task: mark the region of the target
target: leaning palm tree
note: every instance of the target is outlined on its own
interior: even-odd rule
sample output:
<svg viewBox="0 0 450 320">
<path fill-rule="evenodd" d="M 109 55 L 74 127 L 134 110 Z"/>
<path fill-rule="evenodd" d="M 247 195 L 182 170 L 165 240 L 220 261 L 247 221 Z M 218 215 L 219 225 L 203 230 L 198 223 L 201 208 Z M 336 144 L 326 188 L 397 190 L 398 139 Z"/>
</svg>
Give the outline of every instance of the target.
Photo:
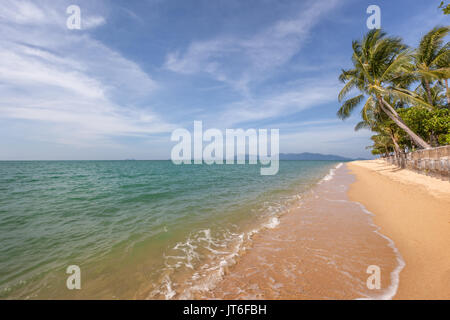
<svg viewBox="0 0 450 320">
<path fill-rule="evenodd" d="M 368 129 L 390 139 L 395 153 L 397 157 L 402 153 L 402 149 L 399 144 L 400 137 L 398 128 L 395 123 L 390 120 L 385 113 L 379 111 L 379 108 L 375 108 L 375 105 L 370 108 L 365 108 L 362 113 L 362 120 L 356 124 L 354 130 L 358 131 L 362 129 Z"/>
<path fill-rule="evenodd" d="M 444 80 L 447 88 L 447 103 L 450 103 L 450 99 L 448 89 L 448 81 L 450 70 L 449 66 L 450 60 L 450 44 L 448 41 L 444 46 L 444 40 L 450 31 L 450 27 L 435 27 L 425 35 L 423 37 L 420 42 L 419 46 L 413 55 L 415 67 L 414 72 L 416 75 L 426 93 L 427 102 L 433 106 L 433 101 L 431 85 L 435 80 Z"/>
<path fill-rule="evenodd" d="M 383 112 L 403 130 L 407 133 L 416 144 L 423 148 L 430 148 L 429 144 L 411 130 L 404 122 L 394 108 L 388 102 L 391 98 L 406 103 L 432 108 L 432 106 L 421 99 L 417 94 L 406 89 L 415 79 L 413 74 L 412 55 L 399 38 L 387 37 L 385 33 L 377 28 L 368 32 L 361 42 L 354 40 L 352 44 L 353 50 L 352 60 L 354 69 L 343 70 L 339 78 L 345 84 L 338 97 L 340 103 L 352 89 L 357 89 L 362 93 L 346 100 L 337 112 L 338 117 L 342 119 L 348 118 L 352 112 L 366 97 L 367 99 L 363 109 L 377 107 Z"/>
</svg>

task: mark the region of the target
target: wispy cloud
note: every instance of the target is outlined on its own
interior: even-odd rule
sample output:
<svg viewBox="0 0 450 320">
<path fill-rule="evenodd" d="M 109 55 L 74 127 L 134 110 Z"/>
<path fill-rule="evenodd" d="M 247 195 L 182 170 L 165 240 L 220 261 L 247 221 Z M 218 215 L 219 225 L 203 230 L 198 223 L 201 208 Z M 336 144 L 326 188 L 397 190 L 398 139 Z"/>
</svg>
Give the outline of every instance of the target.
<svg viewBox="0 0 450 320">
<path fill-rule="evenodd" d="M 65 6 L 61 6 L 59 12 L 47 1 L 7 1 L 2 3 L 0 10 L 0 92 L 2 98 L 0 104 L 0 118 L 30 120 L 41 124 L 43 131 L 57 132 L 53 142 L 75 144 L 95 144 L 97 140 L 123 135 L 142 135 L 169 131 L 173 126 L 165 122 L 145 104 L 146 100 L 158 87 L 157 83 L 136 64 L 93 38 L 88 31 L 67 30 L 65 22 Z M 87 15 L 81 19 L 85 30 L 105 24 L 106 19 L 99 15 Z"/>
<path fill-rule="evenodd" d="M 58 159 L 83 158 L 168 158 L 171 146 L 170 133 L 174 127 L 191 128 L 193 120 L 203 120 L 205 128 L 280 128 L 282 152 L 307 151 L 361 156 L 369 152 L 363 148 L 370 143 L 368 131 L 353 132 L 359 114 L 343 122 L 334 117 L 338 108 L 337 93 L 342 86 L 337 79 L 340 68 L 351 65 L 351 40 L 359 38 L 366 32 L 366 4 L 353 1 L 277 0 L 260 1 L 257 8 L 247 1 L 200 1 L 155 0 L 120 2 L 104 0 L 1 0 L 0 12 L 0 107 L 1 159 L 46 158 L 48 154 Z M 382 24 L 389 34 L 402 36 L 409 45 L 417 44 L 421 35 L 438 23 L 444 23 L 447 18 L 433 6 L 423 3 L 401 0 L 382 4 Z M 80 5 L 82 30 L 69 30 L 66 25 L 68 5 Z"/>
<path fill-rule="evenodd" d="M 255 98 L 247 97 L 233 103 L 223 106 L 223 110 L 208 117 L 208 122 L 221 127 L 231 127 L 239 125 L 244 125 L 258 121 L 269 120 L 273 123 L 277 123 L 277 118 L 284 117 L 304 111 L 311 108 L 319 108 L 325 104 L 336 101 L 339 89 L 339 85 L 335 75 L 333 74 L 326 76 L 324 75 L 320 78 L 305 78 L 295 83 L 280 90 L 259 95 Z"/>
<path fill-rule="evenodd" d="M 286 63 L 301 49 L 311 30 L 326 13 L 331 11 L 336 5 L 337 1 L 333 0 L 324 5 L 318 1 L 309 3 L 295 18 L 281 20 L 251 36 L 222 35 L 205 41 L 195 41 L 190 44 L 187 49 L 169 53 L 166 58 L 165 67 L 172 71 L 186 74 L 207 73 L 217 80 L 227 82 L 244 93 L 248 93 L 247 83 L 266 76 L 269 71 Z"/>
<path fill-rule="evenodd" d="M 65 13 L 66 8 L 73 3 L 66 1 L 60 1 L 56 7 L 54 1 L 42 0 L 31 1 L 27 0 L 3 0 L 0 9 L 0 18 L 3 22 L 7 22 L 11 24 L 30 25 L 38 25 L 41 27 L 47 25 L 63 25 L 68 17 L 60 13 Z M 91 14 L 88 12 L 83 11 L 82 20 L 81 20 L 83 29 L 91 29 L 103 25 L 106 21 L 103 16 Z"/>
<path fill-rule="evenodd" d="M 51 16 L 46 16 L 43 10 L 41 10 L 37 4 L 27 1 L 17 0 L 3 0 L 0 9 L 0 17 L 3 21 L 12 23 L 25 24 L 39 24 L 46 23 L 50 21 L 55 17 L 54 12 L 49 12 Z"/>
</svg>

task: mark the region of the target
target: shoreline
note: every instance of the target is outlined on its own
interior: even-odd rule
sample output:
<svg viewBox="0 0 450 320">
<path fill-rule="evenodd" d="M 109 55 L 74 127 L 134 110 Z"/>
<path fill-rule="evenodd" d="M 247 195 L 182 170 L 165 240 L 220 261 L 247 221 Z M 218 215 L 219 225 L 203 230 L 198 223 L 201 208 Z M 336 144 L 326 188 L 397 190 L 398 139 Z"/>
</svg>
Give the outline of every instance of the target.
<svg viewBox="0 0 450 320">
<path fill-rule="evenodd" d="M 296 300 L 335 299 L 391 299 L 397 288 L 400 256 L 392 240 L 380 232 L 378 226 L 372 222 L 373 214 L 356 201 L 352 201 L 347 195 L 349 186 L 355 181 L 355 177 L 343 164 L 337 164 L 311 189 L 300 195 L 299 200 L 284 214 L 279 217 L 280 222 L 275 228 L 267 229 L 253 236 L 251 248 L 238 258 L 237 263 L 229 267 L 223 277 L 210 293 L 195 298 L 203 299 L 292 299 Z M 371 265 L 378 265 L 388 277 L 381 277 L 381 290 L 373 291 L 366 286 L 367 274 L 366 269 Z"/>
<path fill-rule="evenodd" d="M 293 300 L 352 299 L 448 299 L 450 286 L 450 258 L 448 252 L 450 244 L 450 183 L 405 170 L 400 170 L 383 162 L 372 161 L 337 162 L 327 172 L 289 196 L 276 195 L 265 209 L 270 209 L 273 214 L 265 215 L 256 226 L 249 224 L 245 229 L 231 230 L 225 236 L 226 244 L 219 241 L 211 227 L 198 229 L 187 238 L 182 238 L 167 249 L 164 255 L 169 259 L 179 259 L 165 262 L 166 267 L 156 280 L 143 277 L 142 271 L 151 269 L 155 260 L 146 258 L 146 250 L 141 249 L 142 257 L 136 267 L 130 263 L 129 273 L 141 280 L 135 292 L 133 287 L 123 287 L 118 293 L 133 299 L 285 299 Z M 110 298 L 107 278 L 97 282 L 85 281 L 83 293 L 87 297 Z M 367 268 L 372 265 L 379 266 L 381 273 L 381 290 L 371 290 L 367 285 L 368 276 Z M 212 258 L 185 268 L 178 272 L 177 263 L 200 262 L 199 258 L 210 254 Z M 97 266 L 95 270 L 90 268 L 91 280 L 103 270 Z M 187 257 L 177 255 L 181 249 Z M 105 292 L 98 294 L 99 288 Z M 72 298 L 82 298 L 72 294 Z"/>
<path fill-rule="evenodd" d="M 373 214 L 372 218 L 380 233 L 392 240 L 406 263 L 400 273 L 398 289 L 393 299 L 450 299 L 450 293 L 450 190 L 450 183 L 426 176 L 407 170 L 402 170 L 388 164 L 381 160 L 351 162 L 346 164 L 357 180 L 349 186 L 348 195 L 351 200 L 359 203 Z"/>
</svg>

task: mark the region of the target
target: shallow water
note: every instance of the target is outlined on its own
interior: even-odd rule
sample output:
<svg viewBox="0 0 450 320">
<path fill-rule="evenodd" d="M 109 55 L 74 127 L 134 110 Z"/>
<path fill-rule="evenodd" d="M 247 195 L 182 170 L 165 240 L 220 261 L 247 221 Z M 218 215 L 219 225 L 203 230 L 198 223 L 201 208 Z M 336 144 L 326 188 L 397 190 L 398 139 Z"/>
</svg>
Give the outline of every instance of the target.
<svg viewBox="0 0 450 320">
<path fill-rule="evenodd" d="M 197 297 L 206 298 L 233 299 L 389 299 L 393 297 L 398 287 L 398 278 L 404 263 L 393 242 L 379 232 L 377 227 L 372 223 L 371 214 L 361 204 L 350 201 L 347 196 L 348 187 L 355 179 L 344 166 L 338 165 L 317 185 L 310 190 L 302 193 L 300 199 L 294 203 L 280 219 L 280 224 L 273 229 L 265 230 L 253 236 L 251 246 L 229 270 L 212 291 L 204 292 Z M 367 273 L 369 266 L 377 266 L 380 271 L 380 288 L 368 288 L 367 281 L 372 274 Z"/>
<path fill-rule="evenodd" d="M 252 244 L 254 235 L 278 224 L 280 216 L 297 201 L 299 196 L 307 191 L 325 176 L 336 163 L 325 161 L 280 161 L 280 172 L 274 176 L 261 176 L 257 165 L 174 165 L 169 161 L 16 161 L 0 163 L 0 298 L 64 298 L 125 299 L 140 298 L 159 299 L 196 297 L 213 288 Z M 82 290 L 68 290 L 66 286 L 66 267 L 77 264 L 81 268 Z"/>
</svg>

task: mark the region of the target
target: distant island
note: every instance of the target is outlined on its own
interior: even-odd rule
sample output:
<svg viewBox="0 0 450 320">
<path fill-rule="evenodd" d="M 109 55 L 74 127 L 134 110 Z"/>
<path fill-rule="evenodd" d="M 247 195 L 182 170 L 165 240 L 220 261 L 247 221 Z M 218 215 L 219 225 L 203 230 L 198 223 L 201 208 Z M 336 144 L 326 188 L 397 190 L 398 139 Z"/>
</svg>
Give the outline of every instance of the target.
<svg viewBox="0 0 450 320">
<path fill-rule="evenodd" d="M 340 161 L 365 160 L 363 159 L 356 159 L 348 158 L 336 155 L 327 154 L 311 153 L 305 152 L 303 153 L 280 153 L 279 156 L 279 160 L 306 160 L 315 161 L 319 160 Z"/>
<path fill-rule="evenodd" d="M 364 158 L 349 158 L 337 155 L 327 154 L 313 153 L 306 152 L 302 153 L 279 153 L 279 160 L 295 160 L 318 161 L 346 161 L 365 160 L 369 160 Z M 249 159 L 249 155 L 247 153 L 244 157 L 247 162 Z M 234 159 L 236 162 L 237 158 L 235 155 Z M 255 157 L 259 159 L 258 155 Z"/>
</svg>

